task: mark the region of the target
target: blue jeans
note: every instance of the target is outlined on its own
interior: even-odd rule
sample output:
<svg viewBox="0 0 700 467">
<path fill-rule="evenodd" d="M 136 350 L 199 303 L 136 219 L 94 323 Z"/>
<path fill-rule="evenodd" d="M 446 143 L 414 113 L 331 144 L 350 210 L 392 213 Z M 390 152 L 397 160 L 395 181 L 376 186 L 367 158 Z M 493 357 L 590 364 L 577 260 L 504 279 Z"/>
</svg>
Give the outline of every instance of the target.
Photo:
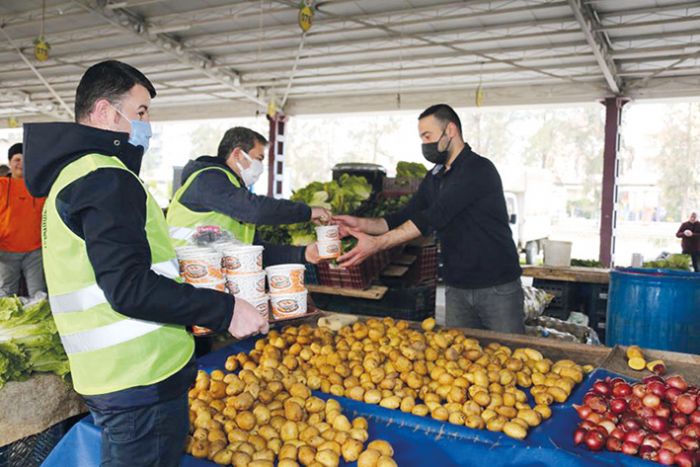
<svg viewBox="0 0 700 467">
<path fill-rule="evenodd" d="M 524 296 L 520 279 L 508 283 L 491 287 L 475 289 L 464 289 L 446 286 L 446 327 L 461 327 L 490 330 L 500 332 L 518 334 L 524 334 Z"/>
<path fill-rule="evenodd" d="M 96 425 L 102 428 L 101 466 L 109 467 L 144 466 L 170 467 L 179 465 L 184 452 L 184 447 L 189 425 L 187 392 L 175 399 L 147 406 L 121 411 L 100 412 L 90 409 Z"/>
</svg>

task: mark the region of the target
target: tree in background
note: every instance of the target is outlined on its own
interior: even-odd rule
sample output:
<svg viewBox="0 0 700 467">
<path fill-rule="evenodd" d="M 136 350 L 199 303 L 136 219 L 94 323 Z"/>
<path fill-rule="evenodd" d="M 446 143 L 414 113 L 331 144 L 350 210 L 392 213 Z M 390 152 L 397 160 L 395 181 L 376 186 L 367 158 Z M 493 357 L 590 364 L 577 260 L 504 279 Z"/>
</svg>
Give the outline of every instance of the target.
<svg viewBox="0 0 700 467">
<path fill-rule="evenodd" d="M 594 217 L 598 215 L 601 196 L 604 132 L 603 107 L 582 106 L 568 109 L 550 109 L 528 112 L 529 116 L 534 122 L 536 129 L 529 138 L 523 158 L 526 165 L 550 170 L 563 182 L 569 184 L 580 184 L 580 199 L 568 200 L 572 212 L 579 212 L 585 217 Z"/>
<path fill-rule="evenodd" d="M 700 145 L 700 103 L 674 104 L 667 109 L 663 127 L 659 130 L 656 136 L 661 140 L 661 151 L 657 159 L 657 164 L 660 172 L 659 185 L 661 189 L 661 205 L 665 207 L 670 217 L 677 222 L 686 218 L 691 210 L 696 209 L 700 206 Z"/>
<path fill-rule="evenodd" d="M 493 111 L 478 109 L 471 109 L 462 119 L 463 135 L 465 140 L 475 152 L 491 160 L 496 164 L 504 163 L 508 160 L 512 160 L 516 153 L 514 146 L 514 136 L 509 127 L 519 118 L 520 112 Z"/>
</svg>

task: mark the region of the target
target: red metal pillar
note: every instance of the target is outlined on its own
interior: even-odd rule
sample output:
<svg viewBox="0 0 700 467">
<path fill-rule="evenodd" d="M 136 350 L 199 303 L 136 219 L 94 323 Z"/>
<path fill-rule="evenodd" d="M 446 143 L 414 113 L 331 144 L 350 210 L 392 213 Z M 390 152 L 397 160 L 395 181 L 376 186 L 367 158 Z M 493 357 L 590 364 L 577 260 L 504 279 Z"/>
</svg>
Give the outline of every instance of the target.
<svg viewBox="0 0 700 467">
<path fill-rule="evenodd" d="M 599 260 L 604 267 L 612 267 L 614 263 L 616 216 L 617 190 L 618 162 L 617 156 L 620 142 L 619 131 L 623 107 L 629 100 L 621 97 L 612 97 L 601 101 L 606 108 L 605 129 L 603 174 L 602 185 L 600 231 L 600 239 Z"/>
<path fill-rule="evenodd" d="M 289 118 L 283 114 L 278 112 L 272 117 L 268 115 L 269 125 L 268 171 L 268 195 L 277 198 L 281 198 L 283 194 L 283 184 L 285 153 L 285 128 Z"/>
</svg>

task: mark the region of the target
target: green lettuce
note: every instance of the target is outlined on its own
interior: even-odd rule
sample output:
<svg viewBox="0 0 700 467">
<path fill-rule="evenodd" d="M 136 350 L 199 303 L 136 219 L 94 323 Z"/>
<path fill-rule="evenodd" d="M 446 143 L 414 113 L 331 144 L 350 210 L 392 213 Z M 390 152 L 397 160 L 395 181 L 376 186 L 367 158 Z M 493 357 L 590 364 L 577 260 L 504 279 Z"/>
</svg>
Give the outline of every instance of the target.
<svg viewBox="0 0 700 467">
<path fill-rule="evenodd" d="M 24 306 L 18 298 L 13 296 L 0 298 L 0 388 L 8 381 L 21 381 L 26 379 L 34 372 L 51 372 L 61 376 L 68 374 L 69 368 L 67 357 L 61 343 L 53 317 L 47 300 L 39 300 Z"/>
</svg>

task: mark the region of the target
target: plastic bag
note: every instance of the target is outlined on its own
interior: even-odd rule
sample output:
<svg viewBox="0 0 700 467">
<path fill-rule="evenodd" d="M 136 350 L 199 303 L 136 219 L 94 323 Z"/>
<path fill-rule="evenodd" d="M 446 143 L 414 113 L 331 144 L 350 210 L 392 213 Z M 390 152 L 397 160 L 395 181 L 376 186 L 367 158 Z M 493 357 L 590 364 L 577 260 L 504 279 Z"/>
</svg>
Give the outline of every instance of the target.
<svg viewBox="0 0 700 467">
<path fill-rule="evenodd" d="M 524 309 L 525 319 L 535 319 L 543 314 L 545 309 L 554 298 L 554 296 L 543 290 L 530 286 L 523 286 L 524 300 Z"/>
</svg>

